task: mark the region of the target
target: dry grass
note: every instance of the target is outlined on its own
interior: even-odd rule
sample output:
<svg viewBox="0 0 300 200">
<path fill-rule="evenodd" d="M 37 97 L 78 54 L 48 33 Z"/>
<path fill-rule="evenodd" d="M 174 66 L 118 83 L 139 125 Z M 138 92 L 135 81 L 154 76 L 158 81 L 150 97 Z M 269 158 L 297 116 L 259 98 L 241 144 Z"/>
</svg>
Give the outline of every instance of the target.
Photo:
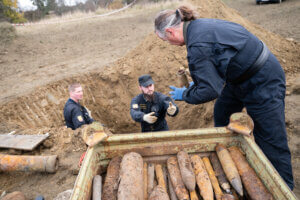
<svg viewBox="0 0 300 200">
<path fill-rule="evenodd" d="M 146 12 L 150 13 L 151 12 L 157 12 L 161 10 L 168 9 L 176 8 L 177 7 L 181 4 L 184 3 L 183 1 L 175 0 L 171 1 L 167 1 L 154 3 L 138 4 L 133 5 L 132 7 L 125 10 L 119 13 L 114 14 L 109 16 L 111 18 L 117 19 L 118 18 L 125 18 L 134 16 L 145 13 Z M 101 8 L 96 11 L 97 14 L 103 14 L 108 13 L 114 11 L 113 9 L 105 9 Z"/>
<path fill-rule="evenodd" d="M 120 12 L 107 16 L 102 16 L 100 15 L 114 11 L 113 9 L 99 9 L 95 12 L 90 12 L 88 13 L 79 11 L 71 13 L 66 14 L 62 16 L 55 16 L 51 18 L 41 20 L 37 23 L 27 26 L 16 26 L 17 35 L 22 36 L 25 38 L 32 37 L 39 38 L 41 34 L 44 35 L 51 32 L 53 34 L 60 34 L 57 32 L 65 31 L 70 29 L 75 26 L 80 26 L 89 23 L 94 24 L 101 23 L 104 21 L 112 21 L 114 24 L 114 20 L 123 19 L 132 17 L 136 17 L 150 13 L 156 13 L 161 10 L 166 9 L 170 9 L 178 7 L 178 5 L 183 3 L 182 1 L 175 0 L 169 1 L 154 3 L 140 4 L 136 4 L 129 8 Z"/>
<path fill-rule="evenodd" d="M 1 22 L 0 25 L 0 40 L 1 48 L 12 41 L 16 36 L 16 32 L 15 27 L 11 26 L 9 23 L 5 22 Z"/>
<path fill-rule="evenodd" d="M 146 12 L 151 12 L 158 11 L 164 9 L 171 8 L 175 8 L 178 4 L 179 6 L 179 2 L 178 0 L 174 0 L 172 1 L 168 1 L 155 3 L 139 4 L 134 5 L 131 7 L 118 13 L 113 14 L 108 16 L 100 16 L 114 11 L 117 9 L 105 8 L 107 9 L 101 8 L 98 9 L 94 12 L 86 12 L 78 11 L 71 13 L 65 14 L 62 16 L 56 16 L 49 18 L 40 20 L 39 22 L 35 23 L 36 25 L 51 24 L 56 24 L 68 22 L 83 21 L 97 19 L 107 19 L 107 17 L 112 18 L 124 18 L 141 13 L 144 13 L 146 9 L 148 11 Z"/>
</svg>

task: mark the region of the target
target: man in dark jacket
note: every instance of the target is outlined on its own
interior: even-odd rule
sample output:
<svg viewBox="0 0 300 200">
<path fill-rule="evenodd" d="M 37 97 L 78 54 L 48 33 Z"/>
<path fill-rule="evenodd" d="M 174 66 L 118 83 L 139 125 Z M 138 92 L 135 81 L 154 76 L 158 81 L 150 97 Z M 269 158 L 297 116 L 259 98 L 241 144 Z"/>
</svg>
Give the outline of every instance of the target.
<svg viewBox="0 0 300 200">
<path fill-rule="evenodd" d="M 166 113 L 170 116 L 175 117 L 178 112 L 178 107 L 174 103 L 171 98 L 163 94 L 154 91 L 154 83 L 150 75 L 143 75 L 139 77 L 139 87 L 142 93 L 133 98 L 131 102 L 131 109 L 130 113 L 133 120 L 141 123 L 142 132 L 159 131 L 164 131 L 169 130 L 167 123 L 165 119 Z"/>
<path fill-rule="evenodd" d="M 77 83 L 76 83 L 69 85 L 69 91 L 70 97 L 66 103 L 64 109 L 64 116 L 66 125 L 68 128 L 72 128 L 74 130 L 80 127 L 85 124 L 90 124 L 94 121 L 91 116 L 90 111 L 79 103 L 80 99 L 81 101 L 83 97 L 83 91 L 81 85 Z"/>
<path fill-rule="evenodd" d="M 156 18 L 155 23 L 155 30 L 158 37 L 174 45 L 186 45 L 189 70 L 194 83 L 189 88 L 177 88 L 172 85 L 171 97 L 175 100 L 183 100 L 188 103 L 193 104 L 201 104 L 213 100 L 217 98 L 214 109 L 214 117 L 215 127 L 224 126 L 228 125 L 230 115 L 236 112 L 241 112 L 244 107 L 246 108 L 248 113 L 254 121 L 254 133 L 255 141 L 291 189 L 294 187 L 290 151 L 288 146 L 284 114 L 285 104 L 284 100 L 286 87 L 285 84 L 285 74 L 280 64 L 276 58 L 258 38 L 240 25 L 232 22 L 215 19 L 196 19 L 193 9 L 182 6 L 175 10 L 166 10 L 159 13 Z"/>
</svg>

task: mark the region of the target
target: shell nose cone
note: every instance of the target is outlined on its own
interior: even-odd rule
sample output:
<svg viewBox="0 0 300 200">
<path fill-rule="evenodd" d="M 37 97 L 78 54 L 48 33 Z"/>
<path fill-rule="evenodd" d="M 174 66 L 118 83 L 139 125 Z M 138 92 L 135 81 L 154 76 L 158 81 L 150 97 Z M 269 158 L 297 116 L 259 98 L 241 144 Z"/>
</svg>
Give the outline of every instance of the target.
<svg viewBox="0 0 300 200">
<path fill-rule="evenodd" d="M 243 196 L 243 189 L 241 181 L 236 178 L 232 179 L 231 183 L 233 187 L 237 192 L 240 196 Z"/>
</svg>

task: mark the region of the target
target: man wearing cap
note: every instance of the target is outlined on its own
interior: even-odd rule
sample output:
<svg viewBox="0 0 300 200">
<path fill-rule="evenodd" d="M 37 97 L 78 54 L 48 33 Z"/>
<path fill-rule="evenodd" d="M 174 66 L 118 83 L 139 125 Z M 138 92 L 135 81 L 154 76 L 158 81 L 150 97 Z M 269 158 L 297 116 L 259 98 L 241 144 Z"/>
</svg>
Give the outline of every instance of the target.
<svg viewBox="0 0 300 200">
<path fill-rule="evenodd" d="M 94 121 L 91 116 L 90 111 L 79 103 L 80 99 L 81 101 L 83 97 L 83 91 L 81 85 L 78 83 L 74 83 L 69 86 L 68 90 L 69 90 L 70 97 L 66 103 L 64 109 L 64 115 L 66 126 L 74 130 L 80 127 L 85 124 L 90 124 Z"/>
<path fill-rule="evenodd" d="M 138 78 L 139 84 L 139 88 L 142 93 L 133 98 L 131 102 L 131 108 L 130 112 L 132 119 L 136 121 L 141 123 L 142 132 L 160 131 L 164 131 L 169 130 L 167 123 L 165 119 L 166 113 L 172 117 L 176 116 L 178 112 L 178 107 L 174 103 L 171 98 L 161 93 L 154 91 L 154 82 L 150 75 L 143 75 Z"/>
</svg>

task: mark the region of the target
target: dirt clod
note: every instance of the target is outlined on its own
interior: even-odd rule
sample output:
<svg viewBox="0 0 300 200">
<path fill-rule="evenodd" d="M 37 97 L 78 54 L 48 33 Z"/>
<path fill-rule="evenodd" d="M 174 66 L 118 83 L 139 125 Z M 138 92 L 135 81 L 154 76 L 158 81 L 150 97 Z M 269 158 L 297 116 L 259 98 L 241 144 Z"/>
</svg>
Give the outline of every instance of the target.
<svg viewBox="0 0 300 200">
<path fill-rule="evenodd" d="M 3 200 L 26 200 L 26 198 L 23 193 L 19 191 L 15 191 L 15 192 L 10 193 L 6 195 L 1 199 Z"/>
<path fill-rule="evenodd" d="M 69 200 L 71 196 L 72 192 L 72 189 L 68 189 L 70 190 L 67 190 L 63 192 L 58 194 L 57 197 L 54 198 L 54 200 Z"/>
<path fill-rule="evenodd" d="M 295 81 L 295 82 L 292 88 L 292 93 L 296 95 L 300 95 L 300 77 L 298 77 Z"/>
</svg>

